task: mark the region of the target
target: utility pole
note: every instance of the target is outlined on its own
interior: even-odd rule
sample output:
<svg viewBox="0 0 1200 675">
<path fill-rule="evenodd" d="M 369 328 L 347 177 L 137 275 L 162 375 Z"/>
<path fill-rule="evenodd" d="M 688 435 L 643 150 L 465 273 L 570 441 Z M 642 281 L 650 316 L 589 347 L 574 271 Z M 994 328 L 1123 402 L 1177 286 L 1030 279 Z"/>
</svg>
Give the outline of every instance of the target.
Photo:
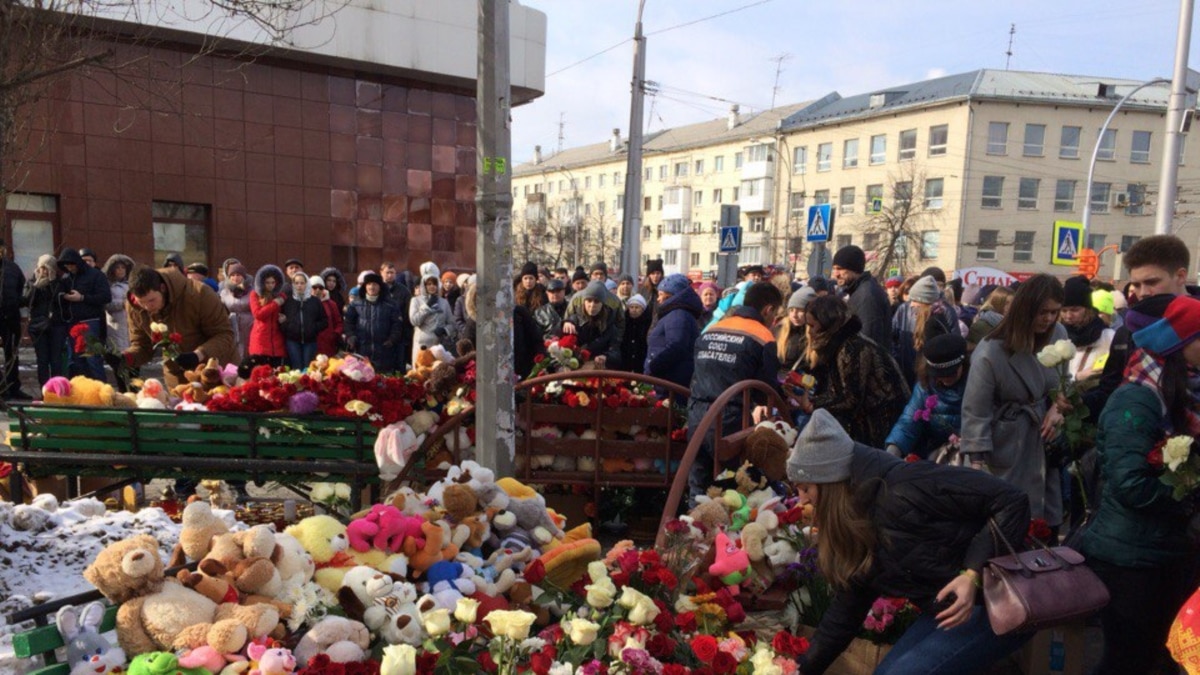
<svg viewBox="0 0 1200 675">
<path fill-rule="evenodd" d="M 509 1 L 478 0 L 477 109 L 477 236 L 476 241 L 478 322 L 476 428 L 485 431 L 477 436 L 477 459 L 482 465 L 495 471 L 498 477 L 512 475 L 515 446 L 513 339 L 512 235 L 511 230 L 512 199 L 509 161 L 511 144 L 510 111 Z"/>
<path fill-rule="evenodd" d="M 1155 234 L 1167 234 L 1171 232 L 1171 225 L 1174 215 L 1177 192 L 1178 161 L 1183 133 L 1182 129 L 1186 107 L 1188 63 L 1193 16 L 1193 0 L 1180 0 L 1180 8 L 1174 69 L 1168 106 L 1160 179 L 1160 186 L 1155 225 Z"/>
<path fill-rule="evenodd" d="M 640 269 L 640 234 L 642 218 L 642 149 L 644 124 L 643 111 L 645 76 L 646 43 L 642 27 L 642 17 L 646 0 L 639 0 L 639 5 L 634 40 L 634 67 L 631 88 L 631 112 L 629 130 L 629 144 L 625 182 L 625 205 L 622 232 L 622 248 L 620 262 L 620 273 L 632 275 L 635 280 Z"/>
<path fill-rule="evenodd" d="M 1010 26 L 1008 46 L 1006 53 L 1006 60 L 1005 71 L 1009 70 L 1012 54 L 1013 56 L 1013 44 L 1015 37 L 1016 30 L 1015 29 L 1015 23 L 1011 23 Z"/>
</svg>

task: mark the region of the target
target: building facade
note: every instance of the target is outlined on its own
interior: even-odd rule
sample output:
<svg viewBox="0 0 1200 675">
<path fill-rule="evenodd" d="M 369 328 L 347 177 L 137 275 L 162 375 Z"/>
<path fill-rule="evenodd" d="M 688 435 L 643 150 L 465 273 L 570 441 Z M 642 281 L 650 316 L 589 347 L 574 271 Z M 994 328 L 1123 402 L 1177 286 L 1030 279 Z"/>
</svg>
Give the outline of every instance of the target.
<svg viewBox="0 0 1200 675">
<path fill-rule="evenodd" d="M 710 277 L 717 269 L 715 224 L 721 204 L 738 204 L 743 232 L 741 263 L 771 263 L 804 273 L 811 247 L 803 242 L 809 207 L 827 202 L 835 213 L 831 249 L 852 243 L 863 247 L 877 272 L 911 274 L 932 264 L 951 270 L 988 266 L 1021 277 L 1041 271 L 1064 275 L 1073 268 L 1051 265 L 1054 221 L 1082 221 L 1089 161 L 1105 119 L 1120 98 L 1140 83 L 1116 79 L 1008 71 L 980 70 L 848 97 L 833 93 L 813 102 L 779 109 L 738 121 L 744 131 L 704 141 L 703 134 L 723 129 L 724 120 L 684 127 L 692 143 L 657 155 L 650 148 L 673 129 L 657 134 L 646 143 L 643 257 L 661 256 L 678 271 Z M 1100 250 L 1108 246 L 1117 254 L 1102 257 L 1100 277 L 1119 278 L 1119 254 L 1138 238 L 1153 233 L 1168 89 L 1147 87 L 1123 106 L 1100 144 L 1091 199 L 1092 214 L 1086 240 L 1074 245 Z M 1187 242 L 1200 236 L 1200 214 L 1190 207 L 1200 189 L 1197 150 L 1185 142 L 1179 158 L 1179 197 L 1172 229 Z M 517 205 L 524 198 L 530 166 L 522 166 L 515 175 Z M 612 147 L 603 165 L 623 165 L 623 149 Z M 570 170 L 585 175 L 591 171 L 586 152 Z M 706 170 L 723 157 L 726 173 Z M 556 196 L 540 196 L 553 211 Z M 699 160 L 706 172 L 694 173 Z M 542 164 L 566 164 L 553 158 Z"/>
<path fill-rule="evenodd" d="M 146 25 L 97 20 L 93 43 L 111 51 L 122 69 L 79 68 L 54 84 L 34 108 L 21 111 L 34 130 L 28 143 L 37 145 L 17 165 L 9 156 L 12 191 L 1 201 L 4 237 L 27 274 L 40 254 L 88 246 L 102 258 L 121 252 L 140 262 L 161 264 L 167 252 L 182 252 L 185 261 L 215 265 L 234 256 L 252 268 L 297 256 L 312 270 L 332 264 L 348 271 L 376 267 L 385 259 L 412 270 L 427 259 L 449 268 L 473 268 L 475 252 L 476 101 L 475 92 L 477 2 L 467 0 L 401 5 L 351 0 L 332 17 L 299 25 L 282 40 L 245 25 L 227 32 L 220 50 L 205 45 L 213 26 L 155 14 L 154 39 L 130 37 Z M 513 99 L 519 104 L 540 96 L 544 88 L 545 14 L 511 3 Z"/>
</svg>

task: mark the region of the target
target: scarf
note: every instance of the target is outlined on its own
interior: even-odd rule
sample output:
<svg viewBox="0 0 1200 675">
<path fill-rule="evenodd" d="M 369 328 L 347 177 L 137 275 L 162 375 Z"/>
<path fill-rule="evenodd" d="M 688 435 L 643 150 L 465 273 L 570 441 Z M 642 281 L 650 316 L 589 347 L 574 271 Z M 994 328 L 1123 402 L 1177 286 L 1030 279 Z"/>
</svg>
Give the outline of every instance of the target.
<svg viewBox="0 0 1200 675">
<path fill-rule="evenodd" d="M 365 299 L 369 302 L 373 303 L 377 302 L 380 296 L 380 295 L 376 294 L 376 295 L 367 294 Z"/>
<path fill-rule="evenodd" d="M 1147 387 L 1155 392 L 1164 405 L 1164 414 L 1168 432 L 1173 431 L 1170 411 L 1166 407 L 1160 388 L 1163 367 L 1161 361 L 1146 350 L 1138 349 L 1133 354 L 1125 371 L 1125 381 Z M 1187 428 L 1184 432 L 1193 436 L 1200 436 L 1200 372 L 1188 367 L 1188 387 L 1191 392 L 1191 404 L 1186 412 Z"/>
<path fill-rule="evenodd" d="M 1083 348 L 1095 343 L 1100 337 L 1103 331 L 1108 326 L 1098 317 L 1094 317 L 1092 321 L 1083 326 L 1079 327 L 1064 324 L 1069 338 L 1074 345 L 1078 348 Z"/>
</svg>

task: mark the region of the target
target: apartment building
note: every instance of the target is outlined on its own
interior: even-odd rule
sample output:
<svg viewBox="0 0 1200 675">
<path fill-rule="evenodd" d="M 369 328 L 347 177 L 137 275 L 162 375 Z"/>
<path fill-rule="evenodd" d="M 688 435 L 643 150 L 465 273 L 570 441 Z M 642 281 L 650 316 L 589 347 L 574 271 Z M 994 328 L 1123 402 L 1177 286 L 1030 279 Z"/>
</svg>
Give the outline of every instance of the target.
<svg viewBox="0 0 1200 675">
<path fill-rule="evenodd" d="M 739 263 L 772 263 L 803 271 L 812 248 L 802 240 L 809 206 L 830 203 L 836 212 L 831 248 L 857 243 L 880 273 L 913 273 L 932 264 L 951 270 L 987 266 L 1021 277 L 1042 271 L 1065 275 L 1073 268 L 1051 265 L 1053 222 L 1082 220 L 1089 162 L 1105 119 L 1119 99 L 1141 83 L 1110 78 L 983 69 L 845 97 L 834 92 L 813 102 L 662 131 L 647 139 L 644 152 L 643 257 L 662 256 L 668 269 L 706 277 L 717 270 L 717 224 L 721 204 L 739 204 L 744 235 Z M 1086 246 L 1099 250 L 1110 244 L 1119 254 L 1140 237 L 1153 233 L 1168 89 L 1147 87 L 1124 104 L 1100 143 L 1091 198 L 1092 212 Z M 615 142 L 568 150 L 546 161 L 518 167 L 514 175 L 516 231 L 563 204 L 562 185 L 567 185 L 575 214 L 585 214 L 573 232 L 588 233 L 587 212 L 596 173 L 624 172 L 625 147 Z M 1200 190 L 1197 150 L 1185 142 L 1180 154 L 1179 197 L 1172 229 L 1189 243 L 1200 237 L 1200 213 L 1192 207 Z M 611 188 L 603 196 L 607 215 L 617 227 L 608 250 L 617 250 L 623 187 Z M 1115 256 L 1103 257 L 1101 277 L 1115 276 Z M 559 193 L 549 193 L 550 177 L 558 178 Z"/>
</svg>

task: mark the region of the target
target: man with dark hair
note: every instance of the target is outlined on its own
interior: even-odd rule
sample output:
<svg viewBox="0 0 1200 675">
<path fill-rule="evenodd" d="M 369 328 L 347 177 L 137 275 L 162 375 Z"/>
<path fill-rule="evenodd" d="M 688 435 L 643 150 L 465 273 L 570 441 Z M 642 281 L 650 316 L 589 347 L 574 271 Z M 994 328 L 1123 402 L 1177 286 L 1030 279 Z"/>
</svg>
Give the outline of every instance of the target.
<svg viewBox="0 0 1200 675">
<path fill-rule="evenodd" d="M 592 266 L 590 270 L 590 281 L 606 281 L 608 278 L 607 264 L 602 261 L 597 261 Z"/>
<path fill-rule="evenodd" d="M 863 325 L 861 334 L 871 339 L 887 352 L 891 350 L 891 327 L 889 319 L 890 313 L 886 292 L 869 272 L 865 271 L 866 260 L 864 251 L 857 246 L 849 245 L 841 248 L 835 253 L 832 262 L 832 274 L 838 285 L 844 288 L 848 296 L 847 302 L 851 311 Z"/>
<path fill-rule="evenodd" d="M 0 343 L 4 350 L 3 398 L 7 400 L 30 400 L 30 396 L 21 390 L 18 353 L 21 334 L 21 318 L 20 314 L 25 284 L 25 276 L 15 261 L 10 259 L 4 242 L 0 240 Z"/>
<path fill-rule="evenodd" d="M 70 332 L 75 326 L 85 326 L 87 333 L 98 340 L 104 340 L 105 306 L 111 302 L 111 293 L 108 279 L 102 271 L 87 264 L 76 250 L 68 248 L 57 260 L 60 273 L 55 320 L 52 325 L 52 348 L 56 350 L 65 348 L 70 355 L 70 368 L 68 375 L 78 374 L 106 382 L 103 359 L 100 355 L 84 357 L 76 352 Z"/>
<path fill-rule="evenodd" d="M 220 289 L 219 284 L 209 276 L 209 272 L 208 268 L 205 264 L 198 262 L 194 262 L 187 266 L 185 273 L 188 279 L 201 282 L 219 294 Z"/>
<path fill-rule="evenodd" d="M 769 282 L 758 282 L 747 287 L 742 305 L 734 307 L 721 319 L 712 325 L 695 341 L 694 368 L 688 404 L 688 424 L 689 442 L 713 402 L 732 385 L 747 379 L 756 379 L 777 390 L 779 365 L 774 335 L 770 328 L 783 301 L 781 291 Z M 710 430 L 699 450 L 689 476 L 689 493 L 691 497 L 702 494 L 711 482 L 713 465 L 713 436 Z M 742 418 L 742 397 L 737 397 L 724 408 L 721 422 L 724 435 L 738 431 Z"/>
<path fill-rule="evenodd" d="M 570 280 L 570 271 L 565 267 L 558 267 L 553 270 L 553 278 L 564 282 L 564 287 Z"/>
<path fill-rule="evenodd" d="M 382 287 L 382 296 L 396 305 L 399 309 L 397 319 L 401 325 L 395 347 L 396 351 L 395 358 L 396 367 L 402 369 L 411 359 L 413 332 L 413 325 L 409 318 L 409 307 L 412 296 L 411 289 L 399 278 L 396 265 L 391 262 L 383 262 L 380 267 L 380 276 L 383 282 Z"/>
<path fill-rule="evenodd" d="M 154 323 L 165 324 L 169 333 L 178 333 L 182 338 L 175 364 L 184 370 L 190 370 L 210 358 L 216 358 L 220 364 L 240 363 L 239 351 L 228 316 L 228 312 L 218 295 L 202 282 L 187 279 L 180 271 L 172 268 L 139 268 L 130 281 L 130 296 L 126 303 L 131 346 L 125 352 L 126 364 L 136 368 L 150 361 L 154 352 L 154 342 L 150 325 Z M 177 385 L 177 376 L 164 368 L 164 378 L 168 387 Z"/>
</svg>

